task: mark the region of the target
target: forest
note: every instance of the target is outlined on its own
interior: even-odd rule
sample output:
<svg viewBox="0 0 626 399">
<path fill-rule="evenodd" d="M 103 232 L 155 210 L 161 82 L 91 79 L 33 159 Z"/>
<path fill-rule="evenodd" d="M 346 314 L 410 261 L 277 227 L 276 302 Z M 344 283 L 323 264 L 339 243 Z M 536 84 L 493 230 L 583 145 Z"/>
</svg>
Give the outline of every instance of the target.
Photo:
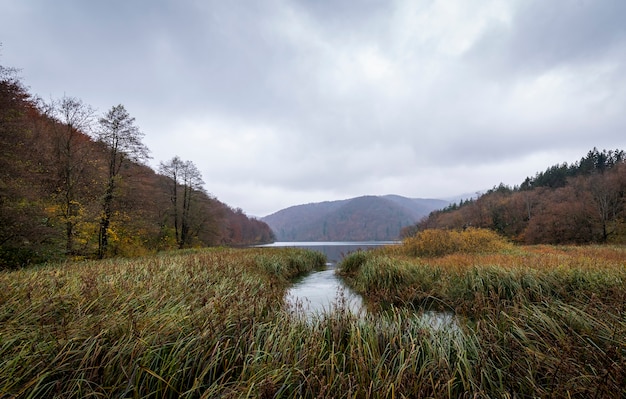
<svg viewBox="0 0 626 399">
<path fill-rule="evenodd" d="M 515 242 L 522 244 L 565 244 L 626 243 L 626 155 L 623 150 L 600 150 L 593 148 L 577 162 L 557 164 L 537 173 L 534 177 L 527 177 L 520 185 L 511 187 L 501 183 L 474 199 L 468 199 L 431 213 L 415 225 L 404 229 L 402 234 L 405 238 L 425 229 L 462 229 L 470 227 L 491 229 Z"/>
<path fill-rule="evenodd" d="M 205 190 L 201 174 L 194 163 L 175 156 L 159 164 L 158 172 L 151 169 L 146 162 L 150 157 L 149 150 L 142 142 L 144 134 L 123 105 L 116 105 L 101 116 L 79 98 L 66 96 L 47 102 L 30 93 L 19 77 L 17 69 L 0 66 L 0 269 L 14 268 L 47 261 L 124 256 L 137 256 L 169 249 L 224 245 L 235 246 L 271 242 L 275 237 L 267 224 L 221 202 Z"/>
</svg>

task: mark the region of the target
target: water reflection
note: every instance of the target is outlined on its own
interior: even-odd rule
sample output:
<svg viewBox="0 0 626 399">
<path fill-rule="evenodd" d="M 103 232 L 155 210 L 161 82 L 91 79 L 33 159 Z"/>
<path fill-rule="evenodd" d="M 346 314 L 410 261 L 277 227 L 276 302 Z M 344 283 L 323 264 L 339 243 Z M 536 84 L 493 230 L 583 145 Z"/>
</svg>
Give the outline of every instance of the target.
<svg viewBox="0 0 626 399">
<path fill-rule="evenodd" d="M 362 298 L 343 283 L 335 274 L 335 267 L 347 254 L 360 250 L 365 250 L 386 245 L 398 244 L 392 241 L 377 241 L 375 242 L 279 242 L 263 246 L 270 247 L 294 247 L 317 251 L 323 253 L 326 257 L 328 262 L 325 270 L 313 272 L 296 282 L 287 293 L 286 301 L 291 310 L 308 317 L 325 312 L 331 311 L 335 308 L 340 307 L 349 311 L 356 315 L 363 314 L 365 310 Z"/>
<path fill-rule="evenodd" d="M 328 264 L 328 269 L 321 271 L 313 272 L 294 284 L 287 292 L 286 299 L 288 305 L 295 313 L 302 313 L 308 316 L 329 311 L 340 306 L 356 314 L 364 313 L 363 302 L 361 297 L 346 286 L 338 278 L 335 273 L 335 269 L 333 264 Z"/>
<path fill-rule="evenodd" d="M 329 312 L 339 307 L 359 316 L 365 316 L 368 312 L 361 296 L 353 291 L 340 280 L 335 273 L 335 267 L 347 254 L 360 250 L 365 250 L 386 245 L 393 245 L 399 242 L 278 242 L 264 247 L 295 247 L 318 251 L 325 254 L 328 261 L 326 270 L 312 272 L 293 284 L 285 296 L 285 300 L 291 311 L 298 315 L 309 319 L 325 312 Z M 433 311 L 414 311 L 413 322 L 420 326 L 426 327 L 433 333 L 445 332 L 455 334 L 460 333 L 459 319 L 452 313 Z M 384 317 L 377 320 L 385 325 Z"/>
<path fill-rule="evenodd" d="M 427 327 L 434 331 L 449 331 L 457 333 L 460 332 L 460 328 L 459 324 L 458 319 L 454 314 L 450 312 L 430 311 L 425 311 L 419 315 L 418 319 L 422 323 Z"/>
</svg>

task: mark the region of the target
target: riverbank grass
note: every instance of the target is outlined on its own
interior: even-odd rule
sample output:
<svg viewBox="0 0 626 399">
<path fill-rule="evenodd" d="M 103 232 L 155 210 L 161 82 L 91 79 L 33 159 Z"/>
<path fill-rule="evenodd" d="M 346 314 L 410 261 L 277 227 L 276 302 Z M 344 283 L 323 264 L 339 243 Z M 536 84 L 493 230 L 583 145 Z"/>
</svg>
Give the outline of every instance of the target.
<svg viewBox="0 0 626 399">
<path fill-rule="evenodd" d="M 339 272 L 350 286 L 364 297 L 374 312 L 391 308 L 410 309 L 419 312 L 435 310 L 455 313 L 464 331 L 476 340 L 472 345 L 479 348 L 478 353 L 459 342 L 457 349 L 464 353 L 479 375 L 472 373 L 462 377 L 470 379 L 479 392 L 494 390 L 505 396 L 536 397 L 623 397 L 626 393 L 626 248 L 617 246 L 557 247 L 548 246 L 514 247 L 491 232 L 470 229 L 462 232 L 427 231 L 405 241 L 399 246 L 351 254 L 339 266 Z"/>
<path fill-rule="evenodd" d="M 624 252 L 618 248 L 512 248 L 490 253 L 450 253 L 442 256 L 420 257 L 403 253 L 401 245 L 347 257 L 353 263 L 346 279 L 362 286 L 359 290 L 371 303 L 392 303 L 382 312 L 357 317 L 339 303 L 333 311 L 308 320 L 292 316 L 283 298 L 294 277 L 325 266 L 325 259 L 318 253 L 295 249 L 216 249 L 170 253 L 141 259 L 58 264 L 0 273 L 0 397 L 33 398 L 248 398 L 557 397 L 625 397 L 626 325 L 623 292 L 618 283 L 624 276 Z M 433 329 L 419 316 L 424 309 L 421 304 L 437 302 L 457 316 L 456 328 Z M 523 293 L 516 285 L 535 286 L 533 296 Z M 363 269 L 371 275 L 359 283 Z M 526 282 L 523 270 L 535 276 Z M 389 270 L 376 271 L 376 264 Z"/>
</svg>

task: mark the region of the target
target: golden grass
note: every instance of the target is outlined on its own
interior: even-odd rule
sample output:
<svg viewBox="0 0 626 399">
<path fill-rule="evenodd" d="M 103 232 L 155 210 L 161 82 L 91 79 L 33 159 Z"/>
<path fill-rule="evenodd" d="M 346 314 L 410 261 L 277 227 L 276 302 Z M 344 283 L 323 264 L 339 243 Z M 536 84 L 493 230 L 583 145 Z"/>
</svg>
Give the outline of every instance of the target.
<svg viewBox="0 0 626 399">
<path fill-rule="evenodd" d="M 406 254 L 411 256 L 432 257 L 456 253 L 490 253 L 512 248 L 511 244 L 507 242 L 493 231 L 486 229 L 480 229 L 471 228 L 461 231 L 432 229 L 421 231 L 414 236 L 404 239 L 402 245 L 402 251 Z"/>
<path fill-rule="evenodd" d="M 350 255 L 339 266 L 339 272 L 350 286 L 367 298 L 372 309 L 384 309 L 390 306 L 421 310 L 437 309 L 454 312 L 465 321 L 463 328 L 477 341 L 467 341 L 457 349 L 472 366 L 458 377 L 467 380 L 474 394 L 501 397 L 622 397 L 626 395 L 626 255 L 626 248 L 619 246 L 539 246 L 513 247 L 495 236 L 474 230 L 468 232 L 432 231 L 405 241 L 402 245 Z M 463 234 L 478 234 L 495 238 L 481 241 L 484 245 L 469 248 L 458 243 Z M 462 242 L 477 242 L 466 235 Z M 426 250 L 428 242 L 438 248 Z"/>
</svg>

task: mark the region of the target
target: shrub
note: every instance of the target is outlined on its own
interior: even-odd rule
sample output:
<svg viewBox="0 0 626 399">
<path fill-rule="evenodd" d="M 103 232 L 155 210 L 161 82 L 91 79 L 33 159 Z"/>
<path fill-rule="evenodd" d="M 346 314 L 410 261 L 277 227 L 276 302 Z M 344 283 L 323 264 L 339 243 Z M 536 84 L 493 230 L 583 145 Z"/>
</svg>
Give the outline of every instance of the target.
<svg viewBox="0 0 626 399">
<path fill-rule="evenodd" d="M 491 230 L 470 228 L 462 231 L 430 229 L 419 232 L 414 236 L 404 239 L 402 247 L 406 255 L 424 257 L 433 257 L 442 256 L 454 253 L 485 253 L 496 252 L 506 249 L 511 248 L 511 245 L 503 238 Z"/>
</svg>

